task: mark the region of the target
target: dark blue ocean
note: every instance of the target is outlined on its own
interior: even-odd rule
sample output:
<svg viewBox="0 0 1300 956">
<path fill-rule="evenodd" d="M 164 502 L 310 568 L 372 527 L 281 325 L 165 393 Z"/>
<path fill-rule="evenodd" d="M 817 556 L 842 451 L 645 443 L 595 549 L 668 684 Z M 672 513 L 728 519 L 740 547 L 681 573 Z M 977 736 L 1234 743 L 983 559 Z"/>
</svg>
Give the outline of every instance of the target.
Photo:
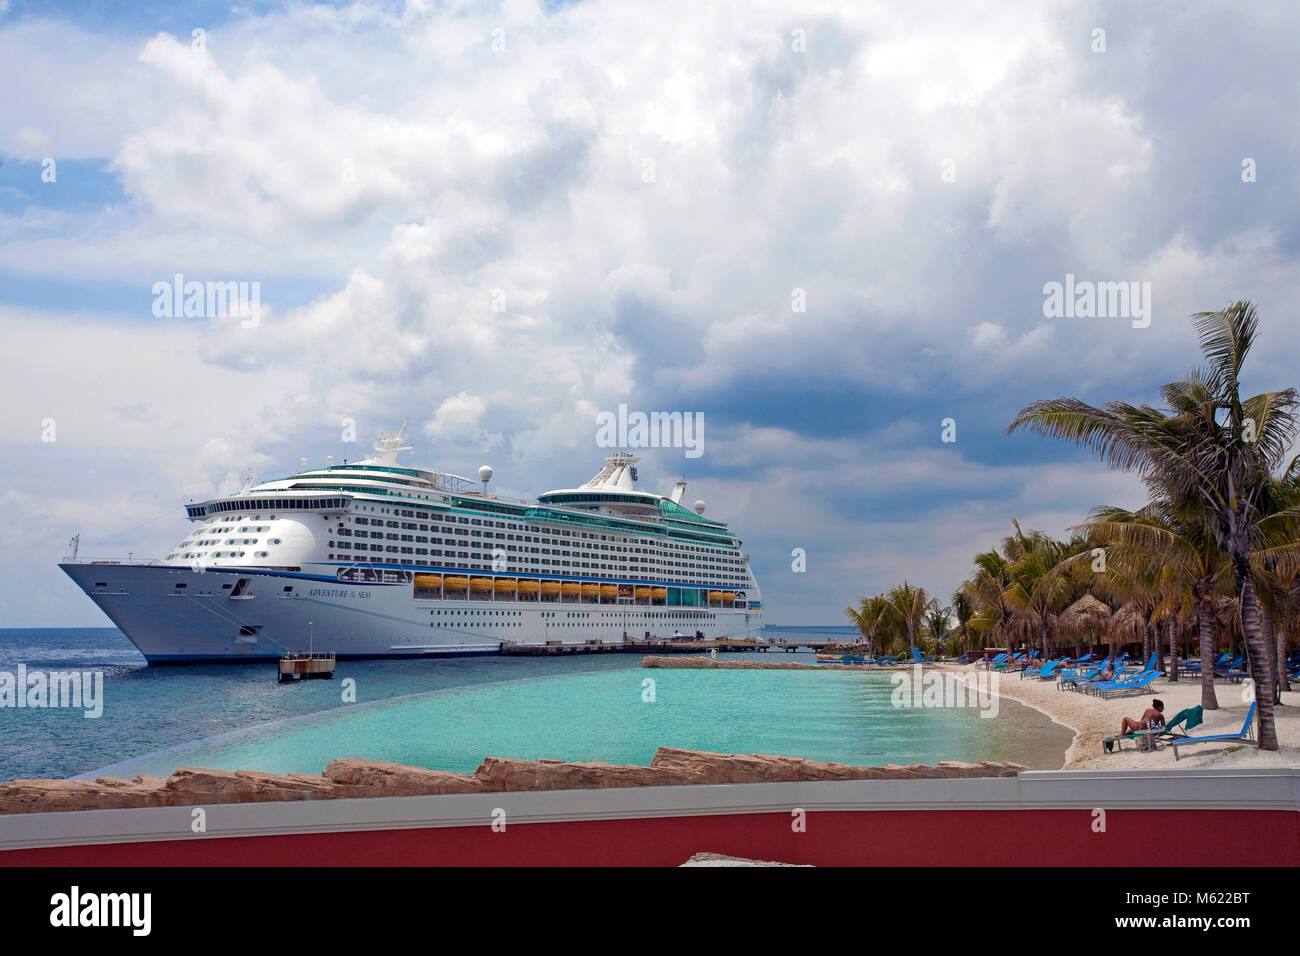
<svg viewBox="0 0 1300 956">
<path fill-rule="evenodd" d="M 891 711 L 885 675 L 767 671 L 643 671 L 638 654 L 575 656 L 555 659 L 486 657 L 460 659 L 341 661 L 335 680 L 279 684 L 273 662 L 151 667 L 116 628 L 0 629 L 0 671 L 86 670 L 103 672 L 103 715 L 89 720 L 79 710 L 0 708 L 0 779 L 78 776 L 98 770 L 129 778 L 143 772 L 165 776 L 178 766 L 318 773 L 334 757 L 357 756 L 469 771 L 485 756 L 550 757 L 646 764 L 659 744 L 729 752 L 780 753 L 861 764 L 964 759 L 1024 759 L 1023 730 L 1032 725 L 1045 742 L 1040 764 L 1057 767 L 1070 735 L 1029 709 L 1005 702 L 1001 720 L 981 720 L 971 711 Z M 845 627 L 768 628 L 768 637 L 812 635 L 840 638 L 856 633 Z M 356 702 L 343 701 L 344 678 L 355 681 Z M 647 704 L 643 683 L 652 674 L 659 691 Z M 813 660 L 812 654 L 768 653 L 783 660 Z"/>
</svg>

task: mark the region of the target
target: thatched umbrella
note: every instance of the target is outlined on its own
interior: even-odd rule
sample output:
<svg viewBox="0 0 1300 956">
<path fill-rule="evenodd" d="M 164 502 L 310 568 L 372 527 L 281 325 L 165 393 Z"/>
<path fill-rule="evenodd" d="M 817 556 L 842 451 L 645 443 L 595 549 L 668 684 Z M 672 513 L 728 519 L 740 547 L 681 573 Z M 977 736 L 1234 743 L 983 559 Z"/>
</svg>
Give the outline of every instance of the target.
<svg viewBox="0 0 1300 956">
<path fill-rule="evenodd" d="M 1056 621 L 1056 631 L 1064 640 L 1072 640 L 1075 645 L 1075 658 L 1081 656 L 1079 644 L 1081 639 L 1085 637 L 1092 638 L 1106 633 L 1108 623 L 1111 617 L 1111 609 L 1104 603 L 1089 593 L 1076 600 L 1060 614 Z"/>
<path fill-rule="evenodd" d="M 1110 656 L 1114 657 L 1114 644 L 1124 644 L 1144 641 L 1146 634 L 1146 618 L 1135 603 L 1129 601 L 1112 615 L 1108 623 L 1108 635 L 1111 646 Z"/>
</svg>

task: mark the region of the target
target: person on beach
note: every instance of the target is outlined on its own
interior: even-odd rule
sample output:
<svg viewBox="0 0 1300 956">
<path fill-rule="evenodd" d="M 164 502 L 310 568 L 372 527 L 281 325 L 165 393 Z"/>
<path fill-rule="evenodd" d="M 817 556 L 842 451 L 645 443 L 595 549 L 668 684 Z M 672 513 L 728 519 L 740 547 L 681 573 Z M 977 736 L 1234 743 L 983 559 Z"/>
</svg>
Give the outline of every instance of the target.
<svg viewBox="0 0 1300 956">
<path fill-rule="evenodd" d="M 1121 726 L 1120 734 L 1124 735 L 1142 730 L 1153 729 L 1164 725 L 1163 713 L 1164 705 L 1160 699 L 1154 699 L 1151 706 L 1144 712 L 1139 720 L 1127 717 L 1123 718 Z"/>
</svg>

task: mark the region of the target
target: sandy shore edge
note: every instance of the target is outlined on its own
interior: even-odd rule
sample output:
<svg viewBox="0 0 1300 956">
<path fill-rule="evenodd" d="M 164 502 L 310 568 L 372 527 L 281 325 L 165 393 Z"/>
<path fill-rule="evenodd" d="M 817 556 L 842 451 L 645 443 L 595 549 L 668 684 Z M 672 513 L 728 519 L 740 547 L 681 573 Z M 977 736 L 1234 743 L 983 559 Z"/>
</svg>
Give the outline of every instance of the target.
<svg viewBox="0 0 1300 956">
<path fill-rule="evenodd" d="M 1138 751 L 1130 742 L 1123 751 L 1106 754 L 1101 743 L 1105 737 L 1117 734 L 1123 717 L 1139 717 L 1155 697 L 1164 701 L 1166 715 L 1171 717 L 1181 710 L 1201 703 L 1200 679 L 1176 681 L 1158 678 L 1144 694 L 1106 700 L 1085 693 L 1057 690 L 1056 682 L 996 673 L 997 680 L 986 688 L 1001 698 L 1015 701 L 1036 710 L 1075 734 L 1062 769 L 1150 769 L 1176 766 L 1190 768 L 1218 766 L 1247 767 L 1300 766 L 1300 691 L 1284 694 L 1275 714 L 1280 750 L 1271 752 L 1224 742 L 1180 748 L 1180 759 L 1176 761 L 1172 748 L 1165 746 L 1153 752 Z M 1205 712 L 1204 724 L 1192 731 L 1192 736 L 1239 732 L 1251 705 L 1244 685 L 1216 681 L 1215 688 L 1219 709 Z M 971 666 L 945 665 L 939 669 L 958 676 L 969 686 L 974 676 L 984 674 Z"/>
</svg>

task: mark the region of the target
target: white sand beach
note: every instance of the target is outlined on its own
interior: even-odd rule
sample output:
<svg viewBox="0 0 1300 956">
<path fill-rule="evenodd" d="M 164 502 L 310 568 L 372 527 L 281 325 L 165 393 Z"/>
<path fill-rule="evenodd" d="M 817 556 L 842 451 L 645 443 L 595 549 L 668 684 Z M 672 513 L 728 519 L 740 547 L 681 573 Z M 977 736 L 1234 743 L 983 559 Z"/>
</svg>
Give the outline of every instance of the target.
<svg viewBox="0 0 1300 956">
<path fill-rule="evenodd" d="M 1123 717 L 1139 718 L 1154 698 L 1160 698 L 1170 719 L 1181 710 L 1201 703 L 1200 679 L 1156 680 L 1143 695 L 1106 700 L 1080 692 L 1057 690 L 1057 681 L 1000 673 L 993 688 L 1000 696 L 1020 702 L 1043 713 L 1076 733 L 1063 769 L 1110 769 L 1172 767 L 1176 764 L 1173 749 L 1165 745 L 1149 753 L 1126 740 L 1124 750 L 1106 755 L 1101 744 L 1105 737 L 1118 734 Z M 1282 705 L 1274 708 L 1280 750 L 1263 753 L 1254 747 L 1220 742 L 1180 748 L 1177 766 L 1189 768 L 1228 766 L 1233 767 L 1300 766 L 1300 692 L 1282 694 Z M 1191 736 L 1238 733 L 1250 708 L 1243 685 L 1217 681 L 1215 687 L 1220 709 L 1205 712 L 1204 724 L 1191 731 Z M 981 673 L 969 666 L 945 665 L 940 669 L 968 677 Z"/>
</svg>

